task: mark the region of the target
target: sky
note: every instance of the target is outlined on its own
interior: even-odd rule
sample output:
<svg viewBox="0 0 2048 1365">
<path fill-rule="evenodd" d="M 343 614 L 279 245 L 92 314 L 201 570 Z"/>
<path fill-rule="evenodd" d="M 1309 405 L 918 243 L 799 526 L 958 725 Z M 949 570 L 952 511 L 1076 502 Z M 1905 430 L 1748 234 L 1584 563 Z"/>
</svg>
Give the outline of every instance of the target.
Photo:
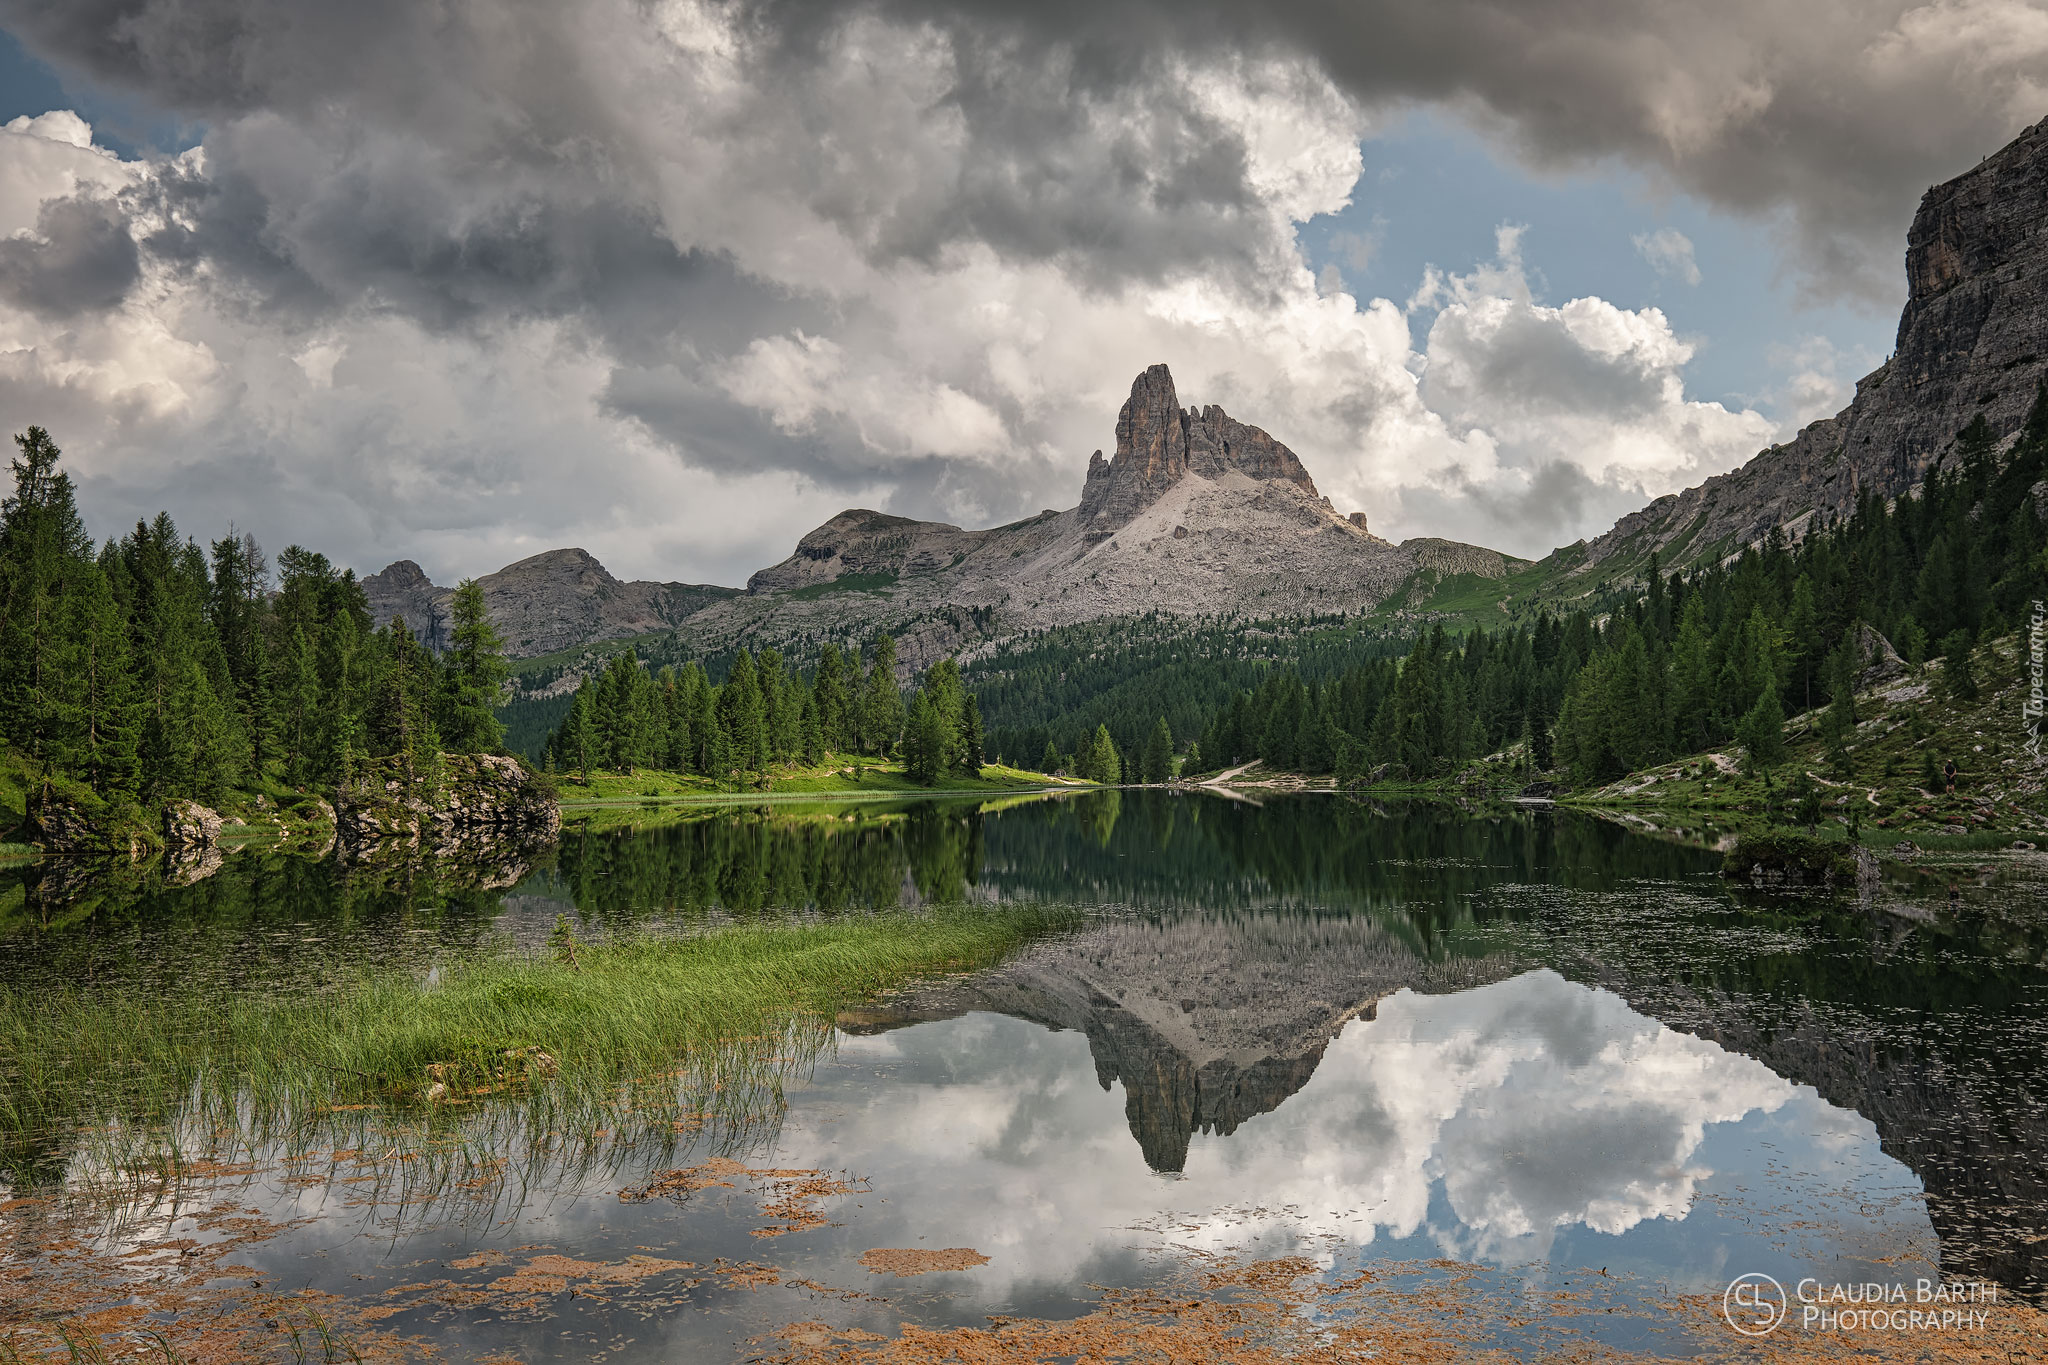
<svg viewBox="0 0 2048 1365">
<path fill-rule="evenodd" d="M 201 539 L 239 527 L 274 549 L 297 541 L 366 572 L 409 557 L 445 584 L 557 546 L 583 546 L 623 577 L 737 583 L 848 505 L 983 527 L 1075 502 L 1090 451 L 1113 449 L 1115 413 L 1143 367 L 1170 364 L 1183 405 L 1217 403 L 1289 444 L 1340 511 L 1363 510 L 1382 536 L 1441 535 L 1533 557 L 1743 460 L 1841 405 L 1890 348 L 1903 293 L 1903 238 L 1919 197 L 2048 113 L 2048 0 L 1676 0 L 1655 7 L 1613 0 L 904 0 L 0 0 L 0 423 L 46 426 L 66 452 L 90 529 L 104 537 L 163 507 Z"/>
</svg>

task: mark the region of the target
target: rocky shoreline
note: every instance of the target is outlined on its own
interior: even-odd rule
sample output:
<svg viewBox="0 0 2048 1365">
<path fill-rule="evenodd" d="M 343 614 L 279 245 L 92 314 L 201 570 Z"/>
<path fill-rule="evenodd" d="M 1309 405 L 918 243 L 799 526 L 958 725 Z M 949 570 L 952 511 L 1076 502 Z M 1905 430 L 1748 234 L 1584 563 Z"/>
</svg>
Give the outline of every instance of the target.
<svg viewBox="0 0 2048 1365">
<path fill-rule="evenodd" d="M 523 866 L 525 855 L 552 842 L 561 827 L 561 808 L 550 784 L 510 756 L 442 754 L 434 764 L 416 768 L 391 759 L 372 764 L 328 798 L 311 792 L 276 801 L 260 794 L 243 814 L 229 815 L 187 798 L 170 801 L 153 822 L 144 810 L 96 807 L 80 796 L 47 791 L 30 812 L 25 832 L 42 860 L 77 876 L 97 864 L 140 864 L 160 856 L 169 882 L 186 885 L 213 874 L 231 849 L 260 846 L 320 859 L 333 852 L 345 863 L 384 863 L 428 857 L 440 862 L 488 867 L 509 861 Z"/>
</svg>

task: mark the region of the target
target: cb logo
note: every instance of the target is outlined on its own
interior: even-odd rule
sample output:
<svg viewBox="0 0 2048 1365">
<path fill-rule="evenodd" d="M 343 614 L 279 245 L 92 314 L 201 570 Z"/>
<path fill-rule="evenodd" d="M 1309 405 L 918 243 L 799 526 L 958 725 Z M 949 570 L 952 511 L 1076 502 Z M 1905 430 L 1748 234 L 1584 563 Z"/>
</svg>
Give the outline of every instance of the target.
<svg viewBox="0 0 2048 1365">
<path fill-rule="evenodd" d="M 1783 1322 L 1787 1312 L 1787 1299 L 1782 1286 L 1770 1275 L 1751 1272 L 1736 1278 L 1723 1293 L 1723 1317 L 1735 1331 L 1746 1336 L 1760 1337 L 1768 1334 Z"/>
</svg>

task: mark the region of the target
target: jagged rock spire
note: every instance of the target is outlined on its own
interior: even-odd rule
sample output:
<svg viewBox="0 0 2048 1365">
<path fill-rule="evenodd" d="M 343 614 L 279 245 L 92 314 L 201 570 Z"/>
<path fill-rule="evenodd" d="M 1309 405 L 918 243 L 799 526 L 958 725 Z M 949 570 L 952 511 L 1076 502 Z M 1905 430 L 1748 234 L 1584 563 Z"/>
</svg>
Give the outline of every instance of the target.
<svg viewBox="0 0 2048 1365">
<path fill-rule="evenodd" d="M 1293 452 L 1262 430 L 1234 421 L 1218 406 L 1182 410 L 1168 365 L 1157 363 L 1138 375 L 1117 419 L 1115 458 L 1105 461 L 1100 450 L 1092 455 L 1079 510 L 1084 522 L 1109 531 L 1130 521 L 1190 471 L 1214 480 L 1236 471 L 1254 479 L 1290 482 L 1312 498 L 1318 496 L 1312 480 Z"/>
</svg>

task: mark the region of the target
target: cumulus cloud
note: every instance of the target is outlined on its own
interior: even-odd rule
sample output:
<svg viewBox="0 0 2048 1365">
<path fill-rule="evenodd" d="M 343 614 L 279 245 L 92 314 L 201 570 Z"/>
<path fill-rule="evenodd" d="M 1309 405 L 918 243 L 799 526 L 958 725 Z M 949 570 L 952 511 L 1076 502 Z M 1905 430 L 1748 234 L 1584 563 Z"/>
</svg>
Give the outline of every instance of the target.
<svg viewBox="0 0 2048 1365">
<path fill-rule="evenodd" d="M 1552 306 L 1538 300 L 1523 260 L 1522 229 L 1511 225 L 1498 230 L 1496 257 L 1463 275 L 1431 272 L 1408 306 L 1419 314 L 1435 309 L 1415 364 L 1420 402 L 1463 458 L 1435 466 L 1423 480 L 1410 476 L 1394 526 L 1435 523 L 1461 506 L 1477 540 L 1535 555 L 1652 498 L 1687 486 L 1744 460 L 1772 438 L 1776 426 L 1760 413 L 1687 398 L 1682 371 L 1694 352 L 1657 308 L 1630 310 L 1586 296 Z"/>
<path fill-rule="evenodd" d="M 1698 285 L 1702 277 L 1695 258 L 1694 243 L 1683 233 L 1667 226 L 1652 233 L 1634 234 L 1632 241 L 1637 250 L 1659 275 L 1678 280 L 1688 285 Z"/>
<path fill-rule="evenodd" d="M 1295 446 L 1330 492 L 1390 532 L 1447 534 L 1530 554 L 1755 451 L 1764 419 L 1684 398 L 1688 350 L 1657 311 L 1535 297 L 1517 247 L 1429 280 L 1405 303 L 1355 296 L 1372 240 L 1332 242 L 1336 270 L 1310 271 L 1296 228 L 1347 203 L 1380 111 L 1417 98 L 1445 102 L 1537 164 L 1618 155 L 1725 205 L 1780 215 L 1815 288 L 1855 291 L 1876 239 L 1892 258 L 1910 189 L 2007 133 L 2032 95 L 2033 9 L 2011 0 L 1852 10 L 1823 23 L 1765 8 L 1583 6 L 1546 16 L 1494 4 L 1146 8 L 1142 0 L 1073 5 L 582 0 L 552 6 L 281 5 L 262 0 L 0 0 L 0 21 L 58 64 L 205 127 L 202 145 L 179 156 L 120 161 L 64 112 L 0 128 L 0 420 L 52 425 L 78 462 L 99 530 L 165 501 L 320 544 L 368 569 L 405 554 L 447 579 L 558 543 L 584 543 L 626 574 L 738 581 L 848 502 L 978 524 L 1073 501 L 1087 452 L 1104 444 L 1132 373 L 1165 359 L 1189 400 L 1221 402 Z"/>
</svg>

